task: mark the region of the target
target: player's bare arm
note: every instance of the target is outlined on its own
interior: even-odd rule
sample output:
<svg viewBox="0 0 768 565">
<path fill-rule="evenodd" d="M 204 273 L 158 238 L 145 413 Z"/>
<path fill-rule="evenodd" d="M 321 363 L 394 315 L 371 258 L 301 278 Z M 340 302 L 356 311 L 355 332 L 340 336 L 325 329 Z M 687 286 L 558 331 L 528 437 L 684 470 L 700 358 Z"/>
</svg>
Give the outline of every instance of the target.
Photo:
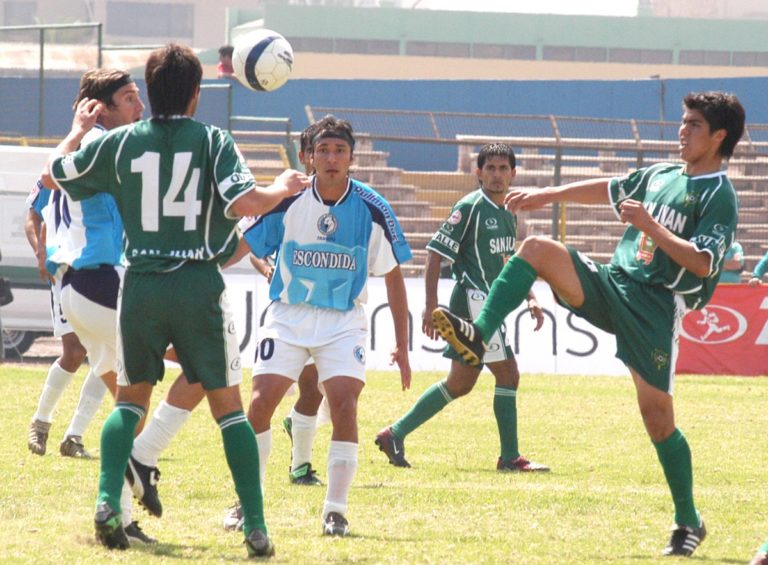
<svg viewBox="0 0 768 565">
<path fill-rule="evenodd" d="M 532 317 L 536 322 L 534 329 L 534 331 L 537 331 L 543 326 L 545 318 L 544 317 L 543 310 L 538 302 L 534 292 L 532 290 L 528 292 L 527 301 L 527 307 Z"/>
<path fill-rule="evenodd" d="M 259 258 L 252 254 L 248 255 L 252 266 L 263 276 L 267 279 L 267 282 L 271 282 L 274 273 L 275 267 L 270 262 L 268 258 Z"/>
<path fill-rule="evenodd" d="M 505 207 L 513 213 L 535 210 L 556 202 L 570 202 L 586 204 L 609 203 L 608 187 L 609 179 L 592 179 L 584 181 L 580 181 L 556 187 L 548 187 L 541 189 L 512 189 L 505 198 Z"/>
<path fill-rule="evenodd" d="M 241 236 L 238 241 L 238 245 L 235 251 L 229 259 L 223 264 L 222 268 L 226 269 L 231 266 L 238 263 L 245 256 L 250 253 L 250 248 L 244 238 Z"/>
<path fill-rule="evenodd" d="M 94 127 L 100 114 L 105 107 L 99 100 L 84 98 L 78 104 L 75 111 L 72 124 L 72 128 L 65 138 L 57 145 L 50 157 L 41 176 L 41 181 L 44 186 L 49 189 L 58 189 L 58 187 L 52 178 L 50 168 L 54 160 L 59 157 L 75 151 L 79 146 L 84 136 Z"/>
<path fill-rule="evenodd" d="M 441 263 L 442 256 L 432 251 L 428 251 L 425 269 L 425 308 L 422 314 L 422 332 L 431 339 L 437 339 L 438 335 L 434 327 L 432 320 L 432 313 L 438 305 L 437 288 L 440 275 Z"/>
<path fill-rule="evenodd" d="M 677 236 L 654 219 L 640 201 L 629 199 L 620 203 L 620 217 L 623 222 L 629 223 L 652 238 L 655 243 L 677 264 L 699 277 L 705 277 L 710 273 L 712 266 L 712 257 L 709 252 L 699 250 L 690 242 Z"/>
<path fill-rule="evenodd" d="M 402 390 L 410 389 L 411 379 L 411 371 L 408 352 L 408 313 L 407 294 L 401 268 L 397 266 L 384 276 L 390 310 L 394 323 L 396 344 L 391 353 L 391 364 L 397 363 L 400 370 Z"/>
<path fill-rule="evenodd" d="M 41 280 L 48 281 L 48 275 L 45 266 L 46 253 L 45 246 L 45 241 L 42 236 L 43 224 L 42 218 L 37 214 L 33 208 L 28 208 L 25 220 L 25 234 L 36 258 L 39 275 Z"/>
<path fill-rule="evenodd" d="M 267 187 L 255 187 L 246 194 L 239 198 L 231 205 L 230 209 L 236 216 L 255 216 L 267 213 L 284 199 L 297 193 L 310 185 L 309 179 L 305 174 L 295 170 L 288 169 L 275 178 L 274 183 Z"/>
</svg>

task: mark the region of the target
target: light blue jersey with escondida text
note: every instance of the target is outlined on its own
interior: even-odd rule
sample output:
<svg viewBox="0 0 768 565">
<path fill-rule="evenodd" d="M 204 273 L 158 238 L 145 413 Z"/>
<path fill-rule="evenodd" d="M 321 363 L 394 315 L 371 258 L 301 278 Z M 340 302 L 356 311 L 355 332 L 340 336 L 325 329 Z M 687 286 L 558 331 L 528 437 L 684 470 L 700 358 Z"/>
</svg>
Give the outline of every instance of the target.
<svg viewBox="0 0 768 565">
<path fill-rule="evenodd" d="M 345 194 L 338 201 L 329 203 L 322 200 L 313 182 L 312 187 L 284 201 L 269 213 L 255 219 L 244 230 L 244 238 L 255 255 L 262 258 L 277 253 L 276 267 L 270 286 L 270 298 L 289 304 L 305 304 L 317 307 L 347 311 L 366 301 L 366 284 L 369 272 L 377 276 L 384 275 L 413 256 L 393 210 L 383 197 L 369 187 L 350 178 Z"/>
</svg>

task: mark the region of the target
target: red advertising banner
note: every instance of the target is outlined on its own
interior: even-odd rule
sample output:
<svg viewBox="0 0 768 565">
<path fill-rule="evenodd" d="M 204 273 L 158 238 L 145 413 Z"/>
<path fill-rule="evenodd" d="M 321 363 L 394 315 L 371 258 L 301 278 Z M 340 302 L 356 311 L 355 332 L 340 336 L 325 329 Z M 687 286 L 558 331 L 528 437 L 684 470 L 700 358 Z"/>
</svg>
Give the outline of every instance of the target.
<svg viewBox="0 0 768 565">
<path fill-rule="evenodd" d="M 679 355 L 676 369 L 677 373 L 702 374 L 743 375 L 749 376 L 768 375 L 768 284 L 752 288 L 743 284 L 724 284 L 718 286 L 709 304 L 702 309 L 688 312 L 684 317 L 681 330 Z"/>
</svg>

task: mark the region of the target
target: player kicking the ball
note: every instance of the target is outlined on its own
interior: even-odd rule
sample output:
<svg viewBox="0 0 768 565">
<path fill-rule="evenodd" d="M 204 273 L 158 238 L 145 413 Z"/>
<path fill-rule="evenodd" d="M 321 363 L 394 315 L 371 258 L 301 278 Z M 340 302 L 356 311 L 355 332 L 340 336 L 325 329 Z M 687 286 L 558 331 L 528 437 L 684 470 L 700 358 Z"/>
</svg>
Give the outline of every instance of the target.
<svg viewBox="0 0 768 565">
<path fill-rule="evenodd" d="M 492 285 L 487 301 L 473 323 L 466 321 L 439 307 L 432 314 L 437 331 L 470 363 L 479 364 L 487 343 L 506 318 L 525 298 L 537 276 L 549 283 L 559 303 L 603 330 L 616 335 L 618 356 L 627 366 L 635 384 L 641 416 L 655 448 L 671 492 L 675 508 L 674 527 L 664 555 L 691 555 L 706 536 L 706 528 L 694 504 L 691 452 L 683 433 L 675 426 L 673 394 L 679 325 L 686 308 L 702 308 L 710 299 L 720 275 L 725 255 L 734 238 L 738 215 L 737 197 L 721 165 L 731 155 L 743 132 L 746 113 L 736 96 L 717 92 L 687 94 L 683 101 L 683 116 L 679 131 L 679 151 L 684 165 L 657 164 L 620 178 L 591 180 L 537 190 L 513 190 L 505 199 L 512 213 L 537 209 L 554 202 L 610 203 L 619 219 L 628 225 L 609 265 L 598 264 L 574 249 L 544 237 L 528 237 Z"/>
</svg>

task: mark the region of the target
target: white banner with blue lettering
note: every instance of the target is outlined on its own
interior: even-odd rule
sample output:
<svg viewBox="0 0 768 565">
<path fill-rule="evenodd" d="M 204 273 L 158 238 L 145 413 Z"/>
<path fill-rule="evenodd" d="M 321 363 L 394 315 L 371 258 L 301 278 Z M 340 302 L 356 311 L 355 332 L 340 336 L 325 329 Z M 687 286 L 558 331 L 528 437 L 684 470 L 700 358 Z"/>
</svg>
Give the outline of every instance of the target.
<svg viewBox="0 0 768 565">
<path fill-rule="evenodd" d="M 533 289 L 545 312 L 545 325 L 537 332 L 533 332 L 534 322 L 523 306 L 508 316 L 506 321 L 508 337 L 522 373 L 544 373 L 598 375 L 628 375 L 628 371 L 620 361 L 615 358 L 615 340 L 613 336 L 598 329 L 556 304 L 548 285 L 538 280 Z M 225 273 L 230 304 L 233 310 L 239 338 L 243 365 L 249 368 L 253 363 L 255 347 L 264 310 L 269 303 L 267 281 L 257 274 Z M 390 363 L 389 353 L 395 341 L 392 320 L 388 307 L 386 289 L 383 278 L 370 278 L 367 309 L 369 328 L 367 367 L 371 370 L 397 370 Z M 421 332 L 421 318 L 424 305 L 424 281 L 420 279 L 406 279 L 411 327 L 409 339 L 410 362 L 413 371 L 447 371 L 451 362 L 441 356 L 442 342 L 430 340 Z M 447 305 L 453 285 L 453 280 L 440 279 L 439 294 L 440 305 Z"/>
</svg>

